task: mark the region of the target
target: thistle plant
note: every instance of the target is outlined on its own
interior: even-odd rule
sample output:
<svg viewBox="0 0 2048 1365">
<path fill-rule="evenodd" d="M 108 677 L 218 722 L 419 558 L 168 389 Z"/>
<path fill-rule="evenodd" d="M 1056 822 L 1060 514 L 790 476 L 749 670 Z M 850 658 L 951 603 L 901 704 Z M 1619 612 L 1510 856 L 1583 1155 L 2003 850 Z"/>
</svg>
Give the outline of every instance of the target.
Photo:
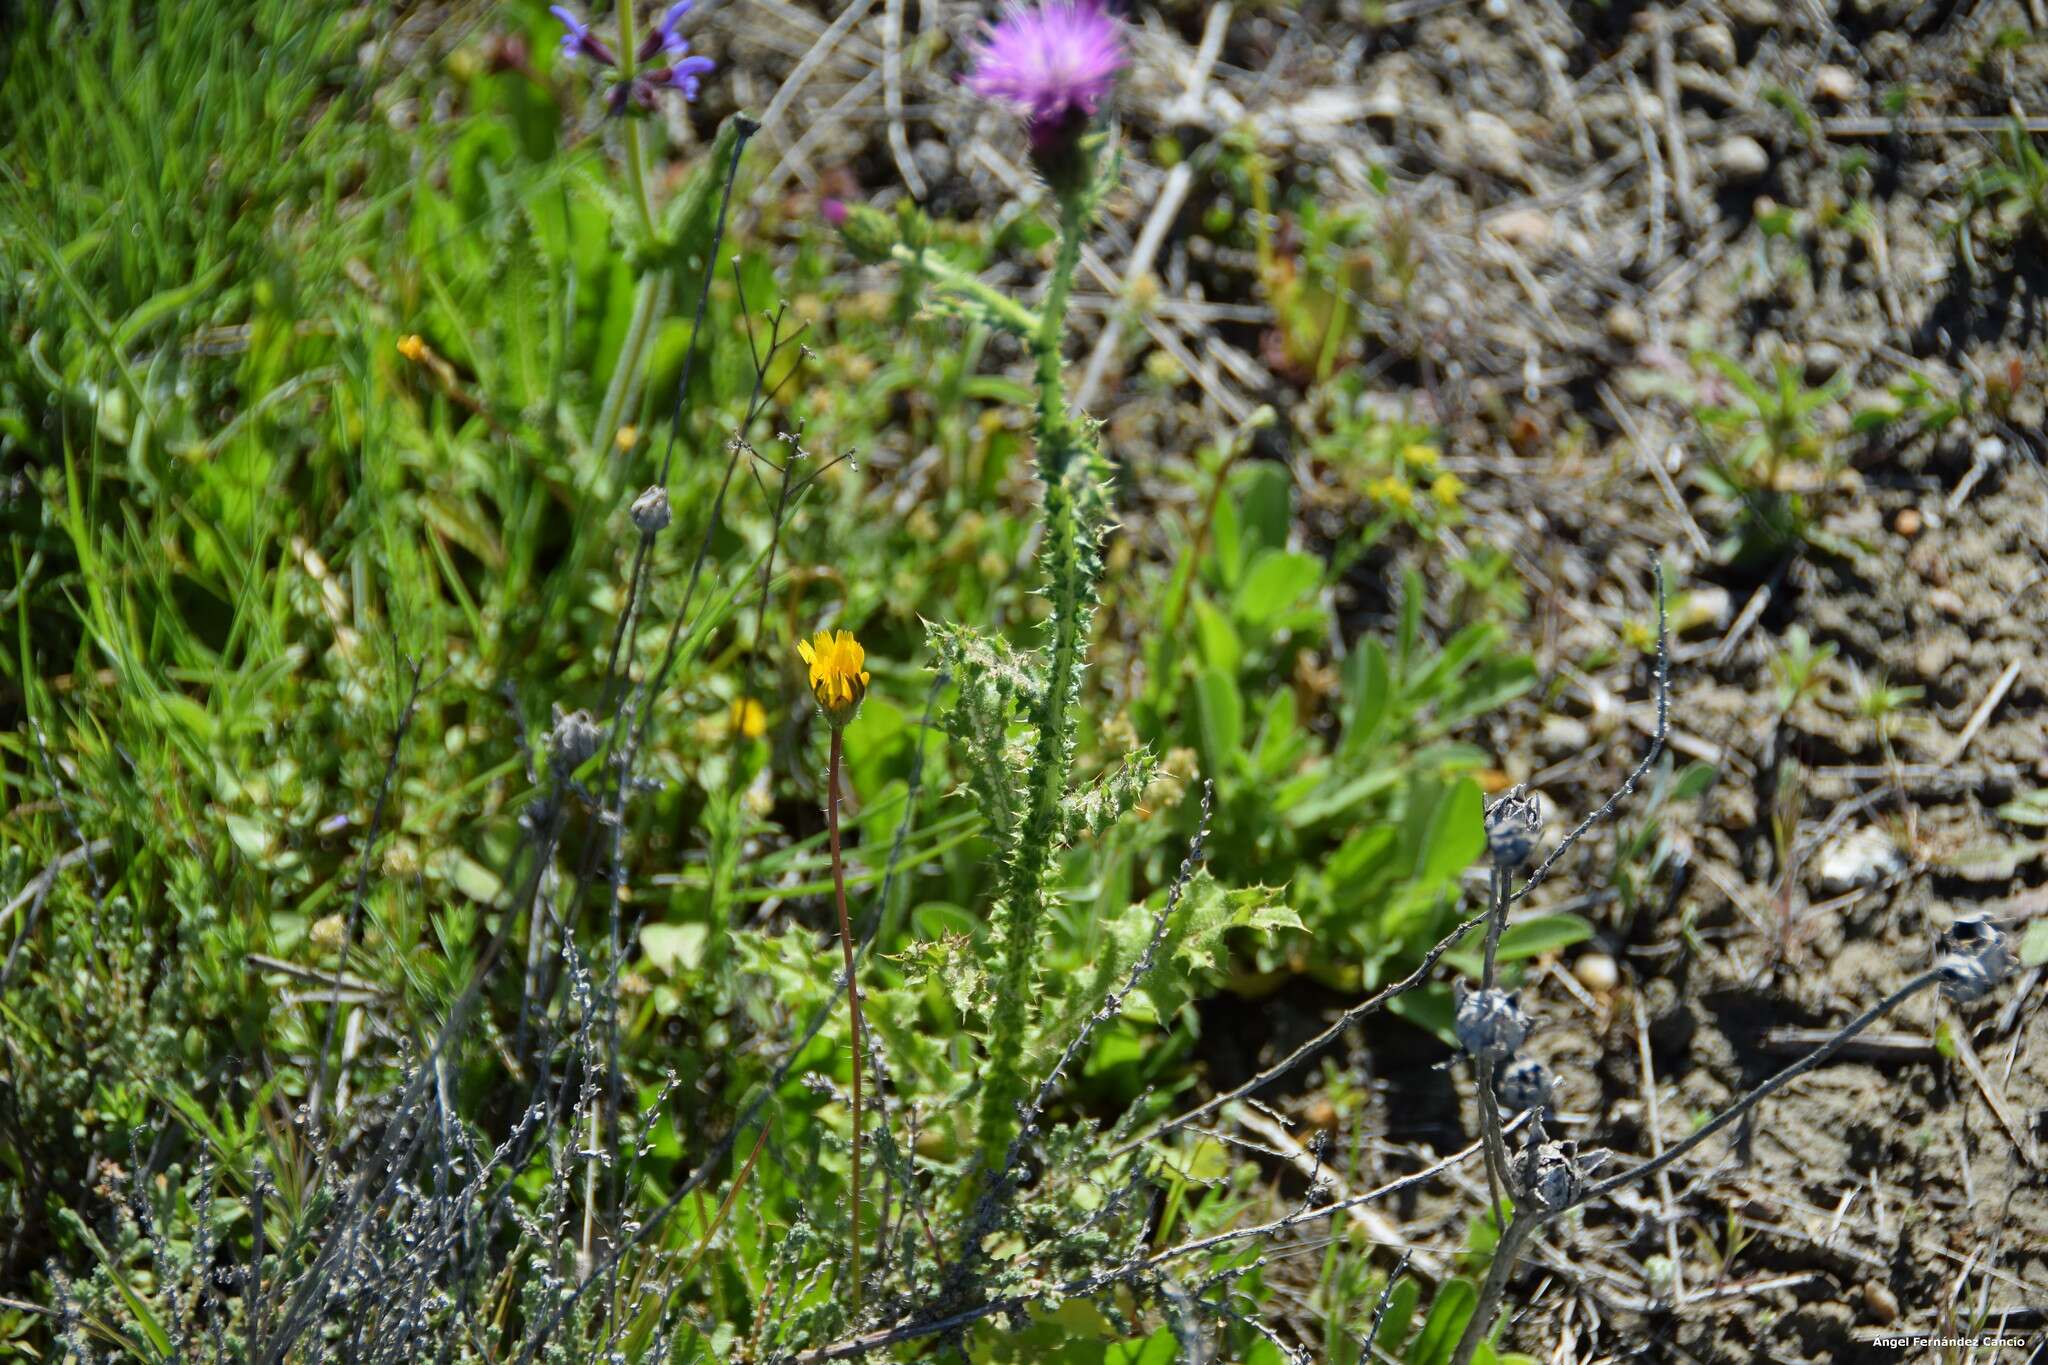
<svg viewBox="0 0 2048 1365">
<path fill-rule="evenodd" d="M 960 681 L 960 699 L 948 726 L 957 737 L 979 736 L 965 755 L 1002 859 L 995 915 L 998 963 L 977 1137 L 985 1165 L 997 1170 L 1018 1126 L 1017 1110 L 1027 1091 L 1021 1064 L 1033 1029 L 1033 984 L 1044 928 L 1048 878 L 1064 831 L 1079 692 L 1102 564 L 1100 549 L 1110 504 L 1097 425 L 1068 409 L 1063 372 L 1067 303 L 1084 241 L 1117 174 L 1117 159 L 1094 121 L 1126 61 L 1121 24 L 1093 0 L 1055 0 L 1035 9 L 1011 8 L 981 35 L 965 85 L 978 96 L 1020 112 L 1028 122 L 1032 162 L 1051 191 L 1057 218 L 1057 247 L 1041 301 L 1035 309 L 957 269 L 926 249 L 924 225 L 914 212 L 890 217 L 865 205 L 838 205 L 831 216 L 856 254 L 869 261 L 893 260 L 926 286 L 936 307 L 1017 337 L 1034 355 L 1036 472 L 1043 487 L 1041 568 L 1051 609 L 1043 649 L 1025 657 L 959 628 L 934 628 L 931 638 L 941 666 Z M 1021 704 L 1033 733 L 1019 782 L 1006 738 L 1011 704 Z"/>
</svg>

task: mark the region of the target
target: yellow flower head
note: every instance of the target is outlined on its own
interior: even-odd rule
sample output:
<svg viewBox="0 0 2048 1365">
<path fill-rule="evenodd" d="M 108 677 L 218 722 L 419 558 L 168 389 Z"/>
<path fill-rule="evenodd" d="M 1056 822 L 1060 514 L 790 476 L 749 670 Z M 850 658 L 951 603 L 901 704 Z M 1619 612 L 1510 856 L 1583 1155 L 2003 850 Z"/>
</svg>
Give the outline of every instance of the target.
<svg viewBox="0 0 2048 1365">
<path fill-rule="evenodd" d="M 1445 472 L 1436 477 L 1430 486 L 1431 494 L 1440 506 L 1446 510 L 1456 509 L 1467 486 L 1463 480 L 1453 473 Z"/>
<path fill-rule="evenodd" d="M 1411 468 L 1422 472 L 1436 467 L 1440 457 L 1438 450 L 1433 446 L 1422 444 L 1411 444 L 1404 447 L 1400 454 L 1403 462 Z"/>
<path fill-rule="evenodd" d="M 1413 503 L 1413 491 L 1404 481 L 1391 477 L 1384 477 L 1369 484 L 1365 492 L 1374 500 L 1386 506 L 1402 511 L 1411 510 Z"/>
<path fill-rule="evenodd" d="M 427 347 L 422 337 L 418 334 L 406 334 L 397 343 L 397 349 L 402 356 L 410 362 L 421 363 L 427 355 Z"/>
<path fill-rule="evenodd" d="M 758 700 L 751 698 L 740 698 L 733 702 L 729 711 L 729 722 L 732 728 L 747 739 L 758 739 L 765 733 L 767 726 L 765 709 Z"/>
<path fill-rule="evenodd" d="M 620 451 L 630 451 L 639 440 L 638 426 L 629 424 L 619 428 L 615 435 L 615 442 Z"/>
<path fill-rule="evenodd" d="M 819 631 L 811 641 L 798 640 L 798 654 L 809 667 L 809 684 L 817 702 L 833 725 L 843 725 L 853 717 L 864 697 L 871 676 L 864 668 L 864 650 L 850 631 Z"/>
</svg>

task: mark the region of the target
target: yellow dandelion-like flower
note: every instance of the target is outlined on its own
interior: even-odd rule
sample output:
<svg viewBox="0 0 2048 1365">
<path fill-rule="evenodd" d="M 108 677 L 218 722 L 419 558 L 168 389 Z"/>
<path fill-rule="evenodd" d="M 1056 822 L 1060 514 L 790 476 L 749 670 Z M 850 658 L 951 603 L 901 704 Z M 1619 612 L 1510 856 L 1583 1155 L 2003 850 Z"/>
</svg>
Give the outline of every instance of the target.
<svg viewBox="0 0 2048 1365">
<path fill-rule="evenodd" d="M 811 641 L 798 641 L 797 651 L 809 670 L 809 685 L 818 704 L 834 725 L 843 725 L 853 717 L 865 694 L 871 676 L 864 666 L 864 650 L 850 631 L 829 632 L 820 630 Z"/>
<path fill-rule="evenodd" d="M 1413 508 L 1413 490 L 1404 482 L 1390 476 L 1381 478 L 1368 485 L 1366 492 L 1369 497 L 1385 506 L 1405 512 Z"/>
<path fill-rule="evenodd" d="M 1446 472 L 1437 476 L 1430 485 L 1431 495 L 1440 506 L 1446 510 L 1456 510 L 1468 485 L 1454 473 Z"/>
<path fill-rule="evenodd" d="M 639 433 L 637 426 L 628 424 L 619 428 L 615 435 L 615 442 L 620 451 L 629 451 L 638 443 Z"/>
<path fill-rule="evenodd" d="M 1440 458 L 1439 451 L 1433 446 L 1422 444 L 1411 444 L 1404 447 L 1401 453 L 1402 461 L 1412 469 L 1423 471 L 1435 468 Z"/>
<path fill-rule="evenodd" d="M 404 358 L 415 363 L 424 363 L 429 350 L 420 334 L 408 334 L 398 339 L 397 349 Z"/>
<path fill-rule="evenodd" d="M 733 702 L 728 715 L 729 725 L 747 739 L 757 739 L 766 733 L 767 722 L 765 709 L 758 700 L 751 698 L 740 698 Z"/>
</svg>

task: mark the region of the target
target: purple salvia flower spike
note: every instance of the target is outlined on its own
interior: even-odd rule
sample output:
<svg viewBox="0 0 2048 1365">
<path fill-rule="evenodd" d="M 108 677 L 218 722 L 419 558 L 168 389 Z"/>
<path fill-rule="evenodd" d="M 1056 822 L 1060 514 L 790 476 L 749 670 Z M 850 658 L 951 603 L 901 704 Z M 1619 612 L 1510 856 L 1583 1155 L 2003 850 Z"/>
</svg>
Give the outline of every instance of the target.
<svg viewBox="0 0 2048 1365">
<path fill-rule="evenodd" d="M 574 11 L 563 5 L 552 5 L 548 11 L 565 26 L 566 31 L 561 42 L 561 52 L 565 60 L 573 61 L 586 56 L 607 67 L 614 67 L 617 63 L 616 55 L 584 24 Z"/>
<path fill-rule="evenodd" d="M 688 53 L 689 43 L 676 31 L 679 23 L 692 7 L 692 0 L 678 0 L 670 5 L 642 43 L 637 55 L 638 61 L 644 63 L 650 60 L 659 52 L 666 52 L 670 58 L 679 58 Z"/>
</svg>

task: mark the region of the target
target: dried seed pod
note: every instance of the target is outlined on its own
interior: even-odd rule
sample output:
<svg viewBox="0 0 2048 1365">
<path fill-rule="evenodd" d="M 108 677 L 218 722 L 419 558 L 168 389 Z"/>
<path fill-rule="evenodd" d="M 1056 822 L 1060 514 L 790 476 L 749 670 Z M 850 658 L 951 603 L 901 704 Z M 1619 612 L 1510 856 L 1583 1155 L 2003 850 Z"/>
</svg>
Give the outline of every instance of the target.
<svg viewBox="0 0 2048 1365">
<path fill-rule="evenodd" d="M 1519 994 L 1495 990 L 1468 991 L 1460 982 L 1455 991 L 1457 1002 L 1454 1031 L 1462 1047 L 1475 1058 L 1507 1059 L 1513 1056 L 1527 1036 L 1530 1022 L 1518 1007 Z"/>
<path fill-rule="evenodd" d="M 1969 1003 L 1983 998 L 2011 971 L 2014 963 L 2005 935 L 1983 915 L 1960 916 L 1939 939 L 1939 956 L 1936 965 L 1941 977 L 1939 988 L 1943 995 L 1958 1003 Z"/>
<path fill-rule="evenodd" d="M 1510 869 L 1521 865 L 1530 857 L 1544 826 L 1539 802 L 1518 785 L 1485 809 L 1484 824 L 1490 858 L 1497 868 Z"/>
<path fill-rule="evenodd" d="M 548 740 L 550 766 L 557 780 L 566 780 L 602 746 L 603 734 L 588 712 L 581 709 L 565 713 L 557 705 L 554 709 L 554 722 Z"/>
<path fill-rule="evenodd" d="M 652 485 L 637 497 L 631 505 L 631 517 L 634 524 L 643 534 L 654 535 L 670 525 L 672 515 L 668 496 L 664 487 L 660 485 Z"/>
<path fill-rule="evenodd" d="M 1587 1179 L 1603 1166 L 1611 1154 L 1603 1149 L 1581 1153 L 1575 1140 L 1545 1141 L 1541 1124 L 1531 1125 L 1529 1141 L 1517 1161 L 1517 1176 L 1522 1192 L 1548 1211 L 1564 1209 L 1577 1199 Z"/>
<path fill-rule="evenodd" d="M 1501 1074 L 1497 1088 L 1500 1101 L 1505 1111 L 1510 1115 L 1529 1110 L 1542 1110 L 1549 1105 L 1556 1079 L 1543 1063 L 1533 1058 L 1521 1058 L 1509 1064 Z"/>
</svg>

